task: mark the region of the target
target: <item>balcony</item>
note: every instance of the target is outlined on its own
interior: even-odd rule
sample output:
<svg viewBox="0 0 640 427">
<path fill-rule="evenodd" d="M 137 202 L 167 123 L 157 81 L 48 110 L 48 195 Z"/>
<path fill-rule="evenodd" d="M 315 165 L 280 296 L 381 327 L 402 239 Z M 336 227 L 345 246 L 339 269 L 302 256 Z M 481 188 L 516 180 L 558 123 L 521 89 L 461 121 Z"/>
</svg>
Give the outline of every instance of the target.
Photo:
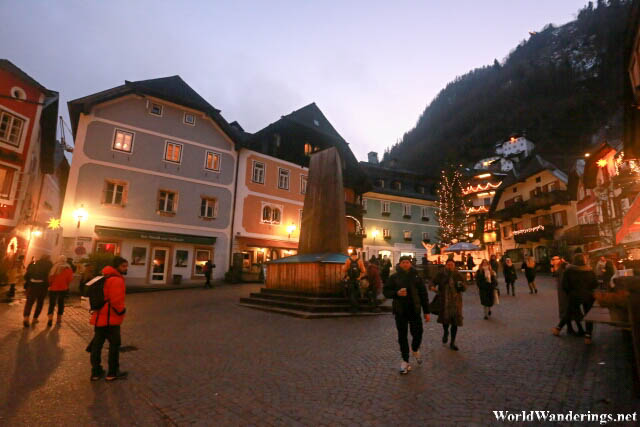
<svg viewBox="0 0 640 427">
<path fill-rule="evenodd" d="M 600 239 L 599 227 L 598 224 L 581 224 L 566 230 L 563 235 L 562 238 L 567 241 L 567 244 L 572 245 L 580 245 L 596 241 Z"/>
<path fill-rule="evenodd" d="M 366 234 L 365 234 L 361 232 L 349 232 L 348 235 L 348 246 L 358 248 L 362 248 L 363 246 L 363 239 L 366 238 Z"/>
<path fill-rule="evenodd" d="M 523 244 L 529 242 L 538 242 L 541 240 L 553 240 L 555 232 L 559 227 L 552 225 L 539 225 L 541 226 L 532 227 L 527 229 L 515 231 L 513 232 L 513 236 L 516 243 Z"/>
<path fill-rule="evenodd" d="M 564 190 L 556 190 L 549 192 L 542 192 L 525 201 L 517 202 L 511 205 L 493 213 L 489 217 L 503 221 L 515 218 L 519 218 L 526 214 L 532 214 L 539 210 L 545 210 L 550 208 L 551 206 L 561 204 L 568 204 L 571 198 L 568 191 Z"/>
</svg>

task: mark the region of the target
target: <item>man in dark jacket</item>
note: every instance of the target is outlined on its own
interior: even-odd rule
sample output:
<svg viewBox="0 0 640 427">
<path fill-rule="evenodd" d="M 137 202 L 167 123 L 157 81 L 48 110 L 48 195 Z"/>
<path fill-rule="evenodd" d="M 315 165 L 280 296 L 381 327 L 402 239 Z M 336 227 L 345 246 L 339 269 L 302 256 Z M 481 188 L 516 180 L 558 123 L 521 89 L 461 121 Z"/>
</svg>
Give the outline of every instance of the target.
<svg viewBox="0 0 640 427">
<path fill-rule="evenodd" d="M 27 290 L 27 299 L 23 313 L 24 318 L 23 323 L 24 327 L 29 327 L 29 320 L 32 307 L 35 301 L 36 306 L 33 318 L 33 323 L 37 322 L 43 306 L 45 298 L 47 295 L 49 285 L 48 280 L 49 273 L 53 265 L 50 259 L 50 256 L 45 254 L 37 262 L 30 264 L 27 268 L 25 276 L 25 286 Z"/>
<path fill-rule="evenodd" d="M 579 333 L 583 333 L 580 321 L 590 310 L 594 302 L 593 291 L 598 287 L 598 283 L 595 272 L 585 262 L 584 254 L 579 253 L 574 256 L 573 265 L 568 266 L 564 272 L 562 279 L 562 288 L 568 294 L 569 302 L 566 312 L 560 322 L 552 331 L 554 335 L 558 336 L 564 325 L 574 319 L 578 325 Z M 591 322 L 586 322 L 585 344 L 590 344 L 593 325 Z"/>
<path fill-rule="evenodd" d="M 396 273 L 389 277 L 384 286 L 383 291 L 384 296 L 393 300 L 393 308 L 402 358 L 400 373 L 406 375 L 411 368 L 409 361 L 409 354 L 408 331 L 410 330 L 412 338 L 411 350 L 418 364 L 423 363 L 419 352 L 423 331 L 421 311 L 424 311 L 425 322 L 429 321 L 430 315 L 427 291 L 422 279 L 413 267 L 409 256 L 402 256 Z"/>
<path fill-rule="evenodd" d="M 467 258 L 466 261 L 467 269 L 472 271 L 475 266 L 475 262 L 474 262 L 472 254 L 469 253 Z M 473 272 L 470 272 L 470 280 L 473 280 Z"/>
</svg>

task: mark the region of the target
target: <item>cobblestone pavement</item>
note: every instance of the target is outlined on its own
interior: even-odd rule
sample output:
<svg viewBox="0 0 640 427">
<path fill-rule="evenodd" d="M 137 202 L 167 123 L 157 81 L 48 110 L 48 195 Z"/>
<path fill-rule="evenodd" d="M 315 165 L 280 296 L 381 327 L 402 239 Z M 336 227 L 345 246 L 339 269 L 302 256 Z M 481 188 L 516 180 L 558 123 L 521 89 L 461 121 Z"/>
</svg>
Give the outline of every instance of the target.
<svg viewBox="0 0 640 427">
<path fill-rule="evenodd" d="M 490 321 L 484 320 L 476 289 L 471 286 L 464 298 L 465 324 L 458 333 L 459 353 L 441 344 L 441 326 L 433 321 L 425 326 L 423 346 L 424 363 L 405 377 L 398 374 L 399 358 L 393 316 L 305 320 L 239 307 L 238 298 L 258 289 L 256 285 L 225 286 L 210 290 L 198 289 L 130 295 L 127 300 L 128 314 L 122 329 L 123 345 L 138 348 L 121 354 L 121 366 L 130 372 L 129 380 L 114 383 L 90 382 L 88 354 L 83 350 L 92 336 L 87 313 L 71 300 L 61 327 L 46 329 L 45 320 L 25 330 L 21 324 L 22 304 L 0 304 L 0 373 L 0 425 L 466 425 L 497 425 L 492 410 L 627 413 L 640 409 L 640 399 L 633 397 L 630 349 L 621 332 L 605 326 L 596 326 L 593 345 L 587 348 L 579 338 L 551 336 L 550 329 L 557 320 L 556 291 L 550 278 L 540 278 L 539 295 L 528 295 L 521 280 L 516 298 L 503 296 Z"/>
</svg>

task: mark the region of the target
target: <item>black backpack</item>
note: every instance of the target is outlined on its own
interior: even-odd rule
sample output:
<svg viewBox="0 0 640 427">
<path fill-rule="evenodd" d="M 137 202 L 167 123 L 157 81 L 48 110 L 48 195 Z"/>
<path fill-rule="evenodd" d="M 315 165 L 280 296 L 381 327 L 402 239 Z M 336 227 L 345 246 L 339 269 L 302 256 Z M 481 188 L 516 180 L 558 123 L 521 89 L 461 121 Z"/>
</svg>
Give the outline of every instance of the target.
<svg viewBox="0 0 640 427">
<path fill-rule="evenodd" d="M 350 260 L 350 266 L 348 270 L 348 277 L 353 280 L 358 278 L 359 277 L 361 272 L 359 267 L 358 262 L 359 259 L 355 261 L 351 259 Z"/>
<path fill-rule="evenodd" d="M 91 280 L 85 284 L 86 289 L 85 294 L 89 297 L 90 309 L 92 311 L 97 311 L 101 309 L 106 303 L 104 296 L 104 286 L 108 278 L 113 277 L 113 275 L 108 275 L 106 276 L 98 276 Z"/>
</svg>

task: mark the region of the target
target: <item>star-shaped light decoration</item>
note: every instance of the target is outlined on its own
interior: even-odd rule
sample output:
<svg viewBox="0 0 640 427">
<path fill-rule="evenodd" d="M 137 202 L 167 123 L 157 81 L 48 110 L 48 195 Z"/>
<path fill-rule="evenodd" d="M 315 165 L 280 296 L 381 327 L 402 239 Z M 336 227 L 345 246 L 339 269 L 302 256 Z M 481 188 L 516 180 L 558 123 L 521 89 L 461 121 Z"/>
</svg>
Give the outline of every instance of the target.
<svg viewBox="0 0 640 427">
<path fill-rule="evenodd" d="M 52 230 L 56 230 L 60 228 L 61 227 L 60 220 L 61 219 L 55 218 L 50 218 L 47 223 L 48 228 Z"/>
<path fill-rule="evenodd" d="M 598 167 L 602 168 L 603 167 L 607 166 L 607 160 L 605 159 L 599 159 L 596 163 Z"/>
</svg>

